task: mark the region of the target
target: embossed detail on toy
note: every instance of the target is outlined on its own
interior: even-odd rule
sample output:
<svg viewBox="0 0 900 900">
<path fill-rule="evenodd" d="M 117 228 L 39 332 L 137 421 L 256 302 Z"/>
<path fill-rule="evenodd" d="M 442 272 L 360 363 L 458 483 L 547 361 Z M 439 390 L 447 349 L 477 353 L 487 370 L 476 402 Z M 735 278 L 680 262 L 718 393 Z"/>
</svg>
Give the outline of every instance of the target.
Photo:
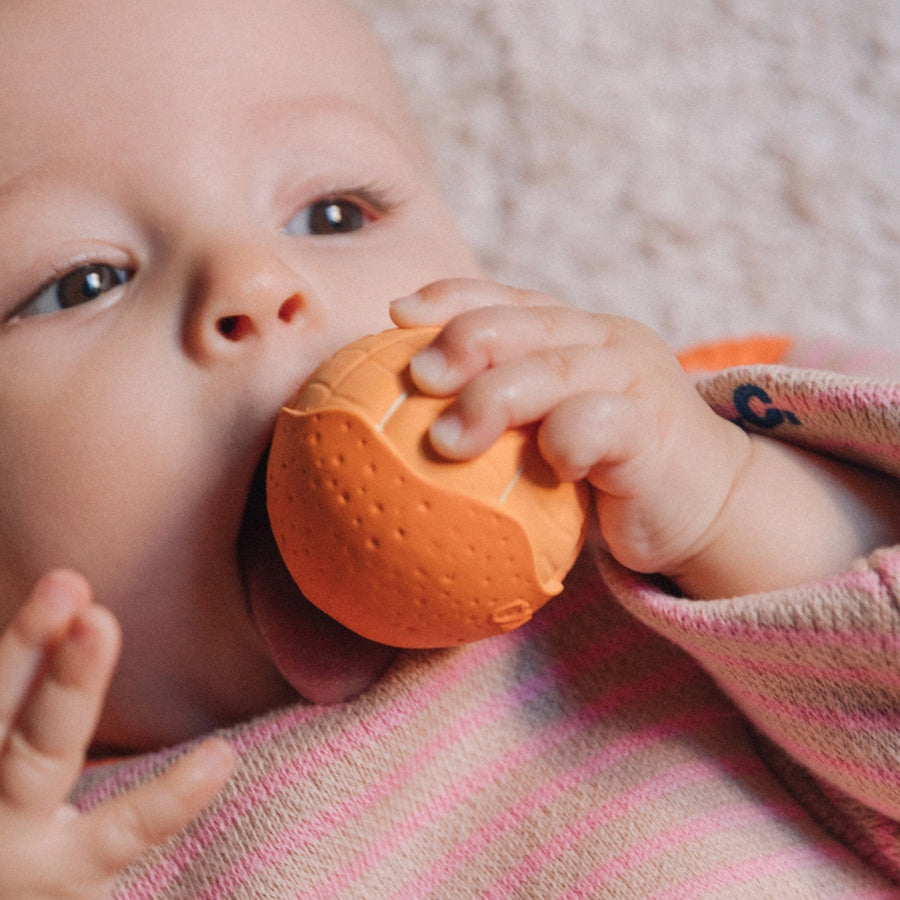
<svg viewBox="0 0 900 900">
<path fill-rule="evenodd" d="M 527 623 L 532 617 L 532 607 L 523 599 L 518 599 L 494 610 L 490 617 L 492 622 L 504 631 L 510 631 Z"/>
</svg>

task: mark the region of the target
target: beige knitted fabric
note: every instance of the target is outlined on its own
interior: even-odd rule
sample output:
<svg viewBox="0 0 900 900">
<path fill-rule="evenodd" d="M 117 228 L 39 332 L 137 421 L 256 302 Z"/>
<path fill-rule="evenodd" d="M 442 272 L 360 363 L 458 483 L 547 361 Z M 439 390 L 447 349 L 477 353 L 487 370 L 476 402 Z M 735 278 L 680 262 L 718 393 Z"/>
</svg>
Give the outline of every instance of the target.
<svg viewBox="0 0 900 900">
<path fill-rule="evenodd" d="M 900 548 L 884 549 L 826 583 L 751 597 L 695 602 L 671 594 L 663 584 L 632 575 L 601 554 L 586 553 L 562 594 L 520 631 L 453 651 L 405 653 L 383 681 L 357 701 L 333 708 L 295 706 L 225 732 L 240 756 L 239 770 L 215 805 L 187 831 L 128 871 L 116 896 L 126 898 L 362 898 L 579 897 L 858 898 L 899 896 L 900 873 Z M 900 415 L 896 384 L 775 368 L 752 368 L 723 373 L 700 385 L 724 412 L 791 440 L 810 427 L 809 443 L 896 470 Z M 158 770 L 173 754 L 168 751 L 91 771 L 80 785 L 77 802 L 86 807 Z"/>
</svg>

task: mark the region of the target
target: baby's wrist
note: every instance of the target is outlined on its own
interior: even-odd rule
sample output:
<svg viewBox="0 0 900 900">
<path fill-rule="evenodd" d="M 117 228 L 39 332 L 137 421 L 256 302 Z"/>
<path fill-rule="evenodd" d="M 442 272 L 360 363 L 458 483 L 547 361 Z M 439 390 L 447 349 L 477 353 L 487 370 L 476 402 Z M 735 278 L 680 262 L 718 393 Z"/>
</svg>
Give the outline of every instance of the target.
<svg viewBox="0 0 900 900">
<path fill-rule="evenodd" d="M 898 537 L 892 499 L 900 499 L 900 487 L 885 476 L 758 435 L 749 435 L 751 451 L 746 464 L 737 475 L 727 501 L 695 554 L 667 574 L 686 595 L 698 599 L 720 598 L 786 589 L 836 576 L 859 557 Z"/>
<path fill-rule="evenodd" d="M 755 441 L 735 426 L 728 426 L 734 429 L 729 442 L 722 444 L 719 466 L 697 466 L 704 483 L 703 490 L 698 489 L 690 503 L 699 522 L 697 536 L 684 550 L 681 556 L 665 567 L 661 573 L 673 582 L 688 596 L 698 599 L 708 599 L 746 592 L 745 537 L 743 525 L 747 496 L 753 492 L 752 484 L 757 466 Z"/>
</svg>

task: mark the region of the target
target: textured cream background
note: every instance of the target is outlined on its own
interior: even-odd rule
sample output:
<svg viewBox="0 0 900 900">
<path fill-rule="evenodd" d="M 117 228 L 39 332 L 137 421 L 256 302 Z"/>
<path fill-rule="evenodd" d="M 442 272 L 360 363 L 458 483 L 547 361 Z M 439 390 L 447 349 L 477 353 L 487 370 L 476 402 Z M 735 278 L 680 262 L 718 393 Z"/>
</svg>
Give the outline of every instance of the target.
<svg viewBox="0 0 900 900">
<path fill-rule="evenodd" d="M 545 289 L 587 307 L 634 315 L 655 327 L 676 345 L 720 335 L 784 329 L 811 335 L 839 335 L 856 342 L 900 347 L 900 3 L 895 0 L 428 0 L 357 0 L 391 49 L 432 147 L 438 170 L 466 233 L 498 279 Z"/>
</svg>

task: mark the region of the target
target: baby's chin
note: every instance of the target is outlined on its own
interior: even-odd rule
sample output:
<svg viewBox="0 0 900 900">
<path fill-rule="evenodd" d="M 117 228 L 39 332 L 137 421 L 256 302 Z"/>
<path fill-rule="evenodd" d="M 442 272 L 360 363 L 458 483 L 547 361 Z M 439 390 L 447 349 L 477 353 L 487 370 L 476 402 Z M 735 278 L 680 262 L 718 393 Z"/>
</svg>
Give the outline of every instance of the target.
<svg viewBox="0 0 900 900">
<path fill-rule="evenodd" d="M 252 617 L 267 647 L 274 663 L 285 679 L 300 696 L 315 704 L 336 704 L 355 698 L 370 688 L 384 673 L 397 653 L 397 649 L 370 641 L 352 632 L 314 606 L 297 587 L 282 561 L 268 523 L 261 477 L 257 477 L 251 492 L 239 542 L 239 561 Z"/>
</svg>

